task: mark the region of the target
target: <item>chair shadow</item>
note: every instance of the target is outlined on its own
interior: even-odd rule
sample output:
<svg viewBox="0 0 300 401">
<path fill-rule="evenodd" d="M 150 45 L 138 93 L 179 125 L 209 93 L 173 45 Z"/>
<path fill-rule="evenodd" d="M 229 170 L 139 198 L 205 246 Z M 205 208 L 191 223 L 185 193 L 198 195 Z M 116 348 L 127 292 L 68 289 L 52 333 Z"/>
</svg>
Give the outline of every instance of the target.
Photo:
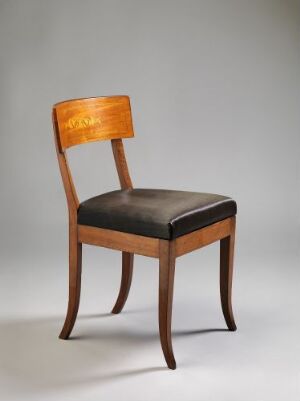
<svg viewBox="0 0 300 401">
<path fill-rule="evenodd" d="M 213 328 L 209 329 L 193 330 L 188 330 L 174 331 L 172 334 L 173 337 L 181 337 L 195 335 L 200 335 L 212 333 L 217 332 L 229 332 L 229 329 L 223 328 Z"/>
<path fill-rule="evenodd" d="M 12 392 L 18 391 L 18 397 L 26 393 L 33 394 L 43 391 L 50 391 L 54 388 L 74 387 L 91 383 L 106 383 L 145 374 L 153 374 L 160 371 L 169 371 L 164 362 L 163 356 L 161 360 L 161 366 L 147 366 L 147 360 L 141 369 L 136 368 L 135 358 L 144 352 L 144 344 L 148 349 L 151 344 L 158 343 L 157 349 L 160 353 L 158 335 L 155 331 L 149 333 L 142 331 L 135 332 L 120 326 L 105 324 L 100 328 L 92 323 L 88 334 L 76 334 L 70 337 L 70 341 L 59 340 L 58 336 L 64 317 L 41 318 L 33 319 L 9 319 L 0 321 L 0 355 L 1 361 L 0 365 L 1 391 L 8 400 Z M 105 319 L 116 316 L 109 313 L 79 316 L 84 324 L 81 333 L 86 329 L 85 320 L 98 318 Z M 75 333 L 79 329 L 75 327 Z"/>
<path fill-rule="evenodd" d="M 110 313 L 94 313 L 96 314 L 92 314 L 78 315 L 77 320 L 83 320 L 99 318 L 111 317 L 115 316 L 114 314 Z"/>
<path fill-rule="evenodd" d="M 84 315 L 78 314 L 77 320 L 81 320 L 98 318 L 113 317 L 120 315 L 118 314 L 114 314 L 110 312 L 106 312 L 108 313 L 102 313 L 86 314 Z M 122 310 L 121 315 L 128 315 L 146 312 L 148 312 L 151 310 L 153 310 L 153 308 L 149 307 L 148 308 L 130 309 L 128 309 Z"/>
<path fill-rule="evenodd" d="M 166 366 L 162 354 L 161 355 L 161 366 L 144 366 L 140 369 L 134 368 L 132 361 L 137 359 L 147 348 L 148 352 L 145 360 L 147 365 L 147 357 L 151 361 L 152 350 L 157 349 L 157 353 L 161 353 L 158 332 L 154 331 L 128 329 L 121 325 L 112 327 L 104 322 L 102 327 L 92 324 L 88 329 L 88 333 L 80 332 L 69 338 L 73 341 L 58 340 L 59 329 L 63 321 L 62 317 L 4 320 L 0 321 L 0 353 L 1 357 L 0 372 L 0 377 L 8 377 L 9 391 L 22 391 L 35 393 L 41 390 L 46 391 L 56 388 L 62 388 L 93 383 L 106 383 L 145 374 L 154 374 L 161 371 L 170 372 Z M 228 330 L 215 328 L 214 329 L 173 331 L 174 337 L 179 337 L 193 335 L 201 335 L 213 332 L 219 332 Z M 83 319 L 84 327 L 87 319 L 104 319 L 116 316 L 110 313 L 82 315 L 78 319 Z M 123 365 L 129 368 L 122 369 Z"/>
</svg>

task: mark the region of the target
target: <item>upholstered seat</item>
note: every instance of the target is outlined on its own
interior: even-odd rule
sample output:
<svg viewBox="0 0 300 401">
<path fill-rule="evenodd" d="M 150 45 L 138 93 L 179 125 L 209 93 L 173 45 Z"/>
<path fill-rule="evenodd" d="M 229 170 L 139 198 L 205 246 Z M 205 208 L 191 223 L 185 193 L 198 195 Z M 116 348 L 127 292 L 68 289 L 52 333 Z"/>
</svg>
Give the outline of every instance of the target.
<svg viewBox="0 0 300 401">
<path fill-rule="evenodd" d="M 80 204 L 78 215 L 78 223 L 84 225 L 93 226 L 152 237 L 164 239 L 173 239 L 216 222 L 235 215 L 236 213 L 236 202 L 228 197 L 214 194 L 167 190 L 159 189 L 129 189 L 125 190 L 118 190 L 100 195 L 87 200 Z"/>
</svg>

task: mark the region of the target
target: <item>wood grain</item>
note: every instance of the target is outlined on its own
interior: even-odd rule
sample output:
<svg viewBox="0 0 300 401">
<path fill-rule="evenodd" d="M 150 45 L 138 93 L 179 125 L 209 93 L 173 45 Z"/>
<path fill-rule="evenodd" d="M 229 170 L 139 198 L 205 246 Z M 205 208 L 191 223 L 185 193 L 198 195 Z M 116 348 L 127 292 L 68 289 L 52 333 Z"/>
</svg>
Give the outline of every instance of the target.
<svg viewBox="0 0 300 401">
<path fill-rule="evenodd" d="M 122 270 L 121 283 L 119 292 L 116 303 L 115 304 L 112 310 L 112 314 L 117 314 L 121 312 L 127 300 L 131 285 L 133 271 L 134 253 L 122 252 Z"/>
<path fill-rule="evenodd" d="M 82 256 L 82 244 L 78 242 L 76 225 L 72 223 L 69 226 L 69 294 L 67 314 L 65 320 L 63 328 L 58 338 L 65 339 L 69 338 L 75 323 L 79 307 L 81 287 Z"/>
<path fill-rule="evenodd" d="M 71 214 L 71 221 L 77 221 L 77 210 L 79 206 L 79 202 L 78 198 L 69 167 L 67 157 L 64 151 L 60 148 L 59 141 L 59 130 L 57 122 L 56 112 L 53 108 L 52 114 L 52 118 L 54 133 L 56 151 L 60 170 L 61 175 L 66 196 L 69 211 L 69 215 Z"/>
<path fill-rule="evenodd" d="M 236 331 L 236 326 L 233 313 L 232 304 L 232 289 L 233 267 L 234 252 L 235 234 L 235 216 L 232 219 L 232 229 L 230 235 L 225 238 L 221 239 L 220 244 L 220 286 L 221 302 L 223 314 L 227 325 L 230 331 Z"/>
<path fill-rule="evenodd" d="M 118 138 L 127 138 L 134 137 L 129 96 L 111 96 L 109 97 L 103 97 L 80 99 L 76 99 L 62 102 L 54 105 L 59 132 L 59 146 L 62 151 L 71 146 L 77 145 L 93 141 L 117 139 Z"/>
<path fill-rule="evenodd" d="M 180 237 L 176 239 L 176 256 L 178 257 L 210 244 L 223 238 L 231 234 L 232 226 L 233 222 L 232 218 L 228 218 L 221 221 L 193 232 Z"/>
<path fill-rule="evenodd" d="M 173 352 L 171 334 L 172 309 L 173 301 L 173 293 L 176 255 L 175 254 L 175 241 L 160 240 L 159 255 L 159 325 L 161 345 L 167 364 L 170 369 L 176 369 L 176 363 Z"/>
<path fill-rule="evenodd" d="M 131 253 L 157 258 L 159 257 L 159 239 L 155 238 L 146 237 L 138 235 L 117 231 L 82 225 L 78 225 L 78 239 L 80 242 L 92 245 L 100 246 L 112 249 L 120 250 Z"/>
<path fill-rule="evenodd" d="M 129 189 L 133 187 L 129 173 L 123 144 L 122 139 L 114 139 L 112 140 L 111 141 L 112 149 L 114 157 L 116 167 L 120 183 L 121 188 L 124 189 Z"/>
</svg>

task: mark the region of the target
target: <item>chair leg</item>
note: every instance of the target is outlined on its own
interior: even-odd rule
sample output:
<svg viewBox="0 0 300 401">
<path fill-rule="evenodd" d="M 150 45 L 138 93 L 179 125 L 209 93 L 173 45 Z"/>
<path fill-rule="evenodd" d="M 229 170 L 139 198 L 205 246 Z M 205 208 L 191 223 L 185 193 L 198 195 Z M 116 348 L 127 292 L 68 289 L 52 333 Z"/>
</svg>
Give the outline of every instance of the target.
<svg viewBox="0 0 300 401">
<path fill-rule="evenodd" d="M 133 269 L 134 253 L 122 252 L 122 272 L 121 283 L 119 292 L 117 300 L 112 310 L 112 314 L 117 314 L 121 312 L 127 300 L 131 285 Z"/>
<path fill-rule="evenodd" d="M 237 328 L 234 319 L 232 307 L 232 287 L 233 265 L 234 253 L 235 231 L 234 226 L 231 235 L 221 240 L 220 241 L 220 288 L 222 309 L 225 320 L 229 330 L 234 332 Z"/>
<path fill-rule="evenodd" d="M 78 311 L 80 299 L 81 279 L 82 255 L 82 244 L 77 242 L 77 228 L 70 228 L 69 243 L 69 295 L 67 315 L 65 321 L 63 328 L 59 336 L 60 339 L 68 339 L 75 323 Z"/>
<path fill-rule="evenodd" d="M 159 261 L 159 321 L 160 339 L 162 348 L 167 364 L 170 369 L 176 369 L 176 362 L 173 354 L 171 334 L 172 305 L 173 301 L 174 274 L 175 272 L 175 243 L 172 241 L 160 240 Z"/>
</svg>

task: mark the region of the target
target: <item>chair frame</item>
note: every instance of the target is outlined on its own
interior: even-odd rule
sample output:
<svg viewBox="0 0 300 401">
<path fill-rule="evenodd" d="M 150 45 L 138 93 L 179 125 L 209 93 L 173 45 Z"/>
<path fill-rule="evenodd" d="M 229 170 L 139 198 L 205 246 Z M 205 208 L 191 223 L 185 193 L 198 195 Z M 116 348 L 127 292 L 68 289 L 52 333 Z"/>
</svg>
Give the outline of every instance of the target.
<svg viewBox="0 0 300 401">
<path fill-rule="evenodd" d="M 129 98 L 125 96 L 112 96 L 95 98 L 75 99 L 54 105 L 52 114 L 56 149 L 61 174 L 66 195 L 69 214 L 69 293 L 67 315 L 59 338 L 66 339 L 70 336 L 76 320 L 80 299 L 82 260 L 82 244 L 94 245 L 112 249 L 122 251 L 122 272 L 120 290 L 115 304 L 112 310 L 114 314 L 120 313 L 124 306 L 128 296 L 132 279 L 134 254 L 142 255 L 159 259 L 159 328 L 161 344 L 167 365 L 171 369 L 176 369 L 176 363 L 172 348 L 171 327 L 174 279 L 176 258 L 220 240 L 220 290 L 222 310 L 229 331 L 236 331 L 231 302 L 236 217 L 234 216 L 197 230 L 172 240 L 167 240 L 78 224 L 77 217 L 79 202 L 67 160 L 66 149 L 71 146 L 97 140 L 111 140 L 112 149 L 121 189 L 129 189 L 133 188 L 127 164 L 122 138 L 133 137 L 133 131 Z"/>
</svg>

